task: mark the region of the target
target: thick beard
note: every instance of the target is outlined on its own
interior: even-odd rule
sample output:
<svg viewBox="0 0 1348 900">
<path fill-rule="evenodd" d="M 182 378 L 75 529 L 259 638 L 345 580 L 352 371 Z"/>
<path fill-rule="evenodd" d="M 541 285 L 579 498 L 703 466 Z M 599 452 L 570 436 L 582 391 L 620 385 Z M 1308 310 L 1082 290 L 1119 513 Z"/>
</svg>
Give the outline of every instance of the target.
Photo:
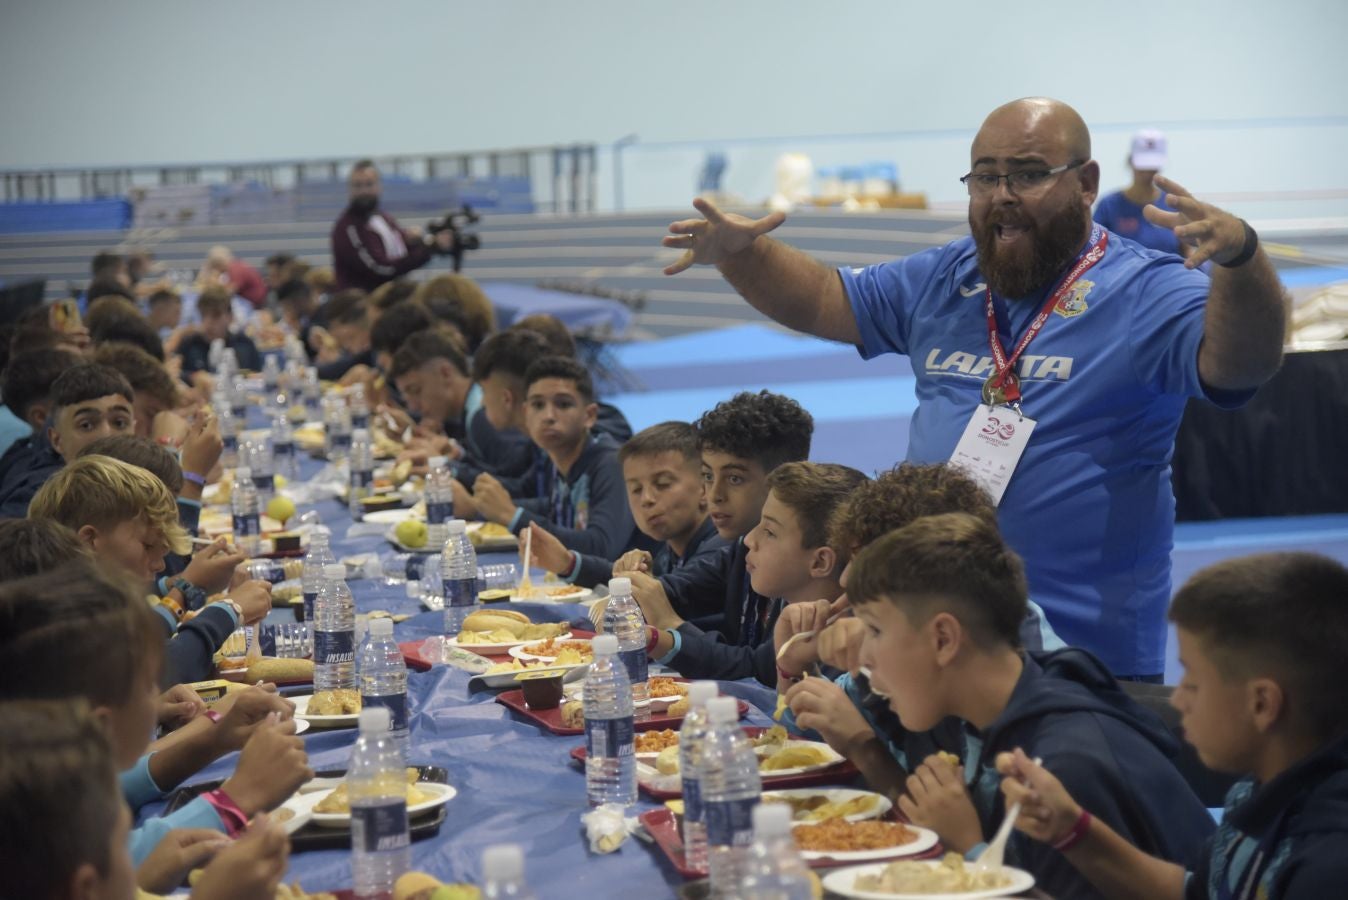
<svg viewBox="0 0 1348 900">
<path fill-rule="evenodd" d="M 975 239 L 980 270 L 985 281 L 996 295 L 1009 299 L 1025 298 L 1044 288 L 1060 276 L 1077 255 L 1089 227 L 1089 216 L 1085 206 L 1075 198 L 1050 220 L 1042 233 L 1037 225 L 1020 221 L 1014 216 L 989 215 L 981 229 L 970 222 L 971 231 Z M 1029 227 L 1033 250 L 1028 261 L 1010 257 L 1009 253 L 1000 253 L 997 241 L 997 225 L 1005 222 Z"/>
<path fill-rule="evenodd" d="M 367 218 L 374 213 L 378 206 L 378 199 L 373 197 L 364 196 L 364 197 L 353 198 L 349 203 L 348 209 L 357 217 L 362 219 Z"/>
</svg>

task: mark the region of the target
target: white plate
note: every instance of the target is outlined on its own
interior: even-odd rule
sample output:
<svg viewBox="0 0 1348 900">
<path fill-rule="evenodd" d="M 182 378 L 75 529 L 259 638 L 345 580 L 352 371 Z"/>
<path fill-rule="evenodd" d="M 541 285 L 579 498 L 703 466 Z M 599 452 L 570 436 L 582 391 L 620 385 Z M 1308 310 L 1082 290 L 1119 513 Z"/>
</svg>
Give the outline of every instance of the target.
<svg viewBox="0 0 1348 900">
<path fill-rule="evenodd" d="M 490 552 L 508 550 L 518 550 L 519 546 L 518 538 L 514 535 L 510 535 L 486 539 L 474 544 L 476 550 Z M 467 523 L 466 532 L 471 535 L 481 529 L 487 523 L 479 521 Z"/>
<path fill-rule="evenodd" d="M 499 689 L 520 688 L 521 684 L 516 680 L 517 675 L 528 673 L 532 675 L 545 672 L 564 672 L 563 683 L 575 682 L 583 678 L 588 665 L 583 663 L 569 666 L 550 666 L 524 670 L 493 673 L 489 674 L 485 673 L 475 675 L 469 680 L 479 682 L 488 688 Z"/>
<path fill-rule="evenodd" d="M 802 851 L 802 858 L 808 861 L 831 860 L 842 862 L 866 862 L 880 860 L 893 860 L 901 857 L 916 855 L 931 849 L 939 842 L 939 836 L 933 831 L 915 826 L 907 825 L 917 836 L 913 841 L 894 847 L 854 851 Z M 813 823 L 795 823 L 800 826 Z"/>
<path fill-rule="evenodd" d="M 394 509 L 382 509 L 363 513 L 362 522 L 369 523 L 395 525 L 405 520 L 415 518 L 411 508 L 396 508 Z"/>
<path fill-rule="evenodd" d="M 510 653 L 511 650 L 525 645 L 540 642 L 536 639 L 492 644 L 459 644 L 457 635 L 445 640 L 446 645 L 465 649 L 478 654 L 499 655 Z M 571 634 L 569 630 L 557 639 L 569 639 Z M 542 657 L 528 657 L 524 659 L 539 659 Z"/>
<path fill-rule="evenodd" d="M 315 728 L 336 727 L 353 727 L 358 724 L 359 714 L 355 713 L 342 715 L 307 715 L 306 711 L 313 694 L 287 697 L 295 704 L 295 716 L 297 720 L 305 720 Z"/>
<path fill-rule="evenodd" d="M 523 650 L 525 645 L 541 643 L 544 641 L 535 640 L 522 642 L 513 646 L 507 651 L 510 656 L 523 661 L 532 661 L 536 660 L 551 661 L 555 659 L 555 656 L 544 656 L 528 653 Z M 569 639 L 569 631 L 566 635 L 552 639 L 555 641 L 563 641 Z M 577 642 L 591 643 L 588 639 L 577 639 Z"/>
<path fill-rule="evenodd" d="M 801 798 L 819 796 L 824 796 L 829 803 L 842 803 L 859 796 L 875 797 L 876 803 L 870 810 L 845 816 L 847 822 L 858 822 L 883 816 L 892 808 L 892 802 L 882 794 L 865 790 L 838 788 L 799 788 L 764 791 L 762 802 L 768 802 L 769 796 L 787 798 Z M 814 824 L 813 820 L 798 817 L 793 819 L 793 824 Z"/>
<path fill-rule="evenodd" d="M 826 761 L 812 765 L 769 771 L 760 769 L 760 773 L 763 778 L 776 778 L 786 776 L 791 776 L 830 768 L 843 762 L 844 758 L 826 743 L 796 740 L 789 740 L 764 753 L 767 748 L 754 748 L 761 762 L 778 750 L 787 747 L 803 746 L 819 748 L 829 756 Z"/>
<path fill-rule="evenodd" d="M 293 834 L 312 820 L 312 809 L 325 793 L 311 794 L 296 793 L 283 803 L 272 815 L 272 822 L 277 812 L 284 809 L 293 813 L 292 817 L 284 822 L 283 826 L 287 834 Z"/>
<path fill-rule="evenodd" d="M 651 697 L 644 701 L 634 701 L 634 706 L 639 709 L 650 705 L 653 713 L 663 713 L 680 700 L 686 699 L 686 695 L 673 695 L 664 697 Z M 568 687 L 564 693 L 565 699 L 580 700 L 583 690 L 583 684 L 578 683 Z M 650 754 L 652 761 L 656 754 Z M 638 754 L 639 758 L 648 754 Z"/>
<path fill-rule="evenodd" d="M 311 728 L 311 724 L 309 720 L 296 717 L 294 721 L 296 726 L 295 733 L 296 735 L 301 734 L 307 731 Z"/>
<path fill-rule="evenodd" d="M 457 794 L 457 790 L 451 785 L 435 782 L 416 782 L 416 788 L 434 795 L 431 799 L 408 807 L 408 817 L 413 817 L 445 804 Z M 312 812 L 312 821 L 316 826 L 328 828 L 338 828 L 350 826 L 350 813 L 326 813 Z M 314 807 L 331 792 L 316 792 L 303 795 L 304 798 L 313 797 Z"/>
<path fill-rule="evenodd" d="M 514 594 L 509 598 L 511 603 L 584 603 L 594 600 L 597 595 L 593 589 L 576 586 L 573 594 L 557 597 L 545 596 L 525 598 Z M 565 585 L 551 584 L 534 585 L 534 589 L 544 592 L 561 588 Z"/>
<path fill-rule="evenodd" d="M 917 894 L 859 891 L 852 887 L 858 876 L 879 874 L 889 863 L 872 863 L 870 864 L 833 870 L 823 877 L 822 882 L 825 891 L 854 900 L 952 900 L 981 900 L 1015 895 L 1033 887 L 1035 880 L 1030 873 L 1011 867 L 1003 866 L 1003 873 L 1010 877 L 1011 882 L 1001 887 L 965 892 L 938 894 Z M 933 868 L 941 864 L 938 860 L 924 861 Z"/>
</svg>

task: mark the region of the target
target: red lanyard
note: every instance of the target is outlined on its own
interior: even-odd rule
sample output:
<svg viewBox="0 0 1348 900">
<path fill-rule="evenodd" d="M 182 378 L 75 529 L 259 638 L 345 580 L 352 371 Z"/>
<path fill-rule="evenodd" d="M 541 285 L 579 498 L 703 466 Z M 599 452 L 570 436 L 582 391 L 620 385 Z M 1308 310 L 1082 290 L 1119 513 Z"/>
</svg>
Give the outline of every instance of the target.
<svg viewBox="0 0 1348 900">
<path fill-rule="evenodd" d="M 1053 309 L 1066 295 L 1081 276 L 1103 258 L 1109 233 L 1095 224 L 1091 236 L 1091 246 L 1078 259 L 1061 284 L 1049 296 L 1008 359 L 998 334 L 993 294 L 990 287 L 986 290 L 986 308 L 990 348 L 997 371 L 985 384 L 985 401 L 989 388 L 994 389 L 999 402 L 1015 403 L 1021 399 L 1019 380 L 1014 373 L 1014 366 L 1028 346 L 1046 323 Z"/>
</svg>

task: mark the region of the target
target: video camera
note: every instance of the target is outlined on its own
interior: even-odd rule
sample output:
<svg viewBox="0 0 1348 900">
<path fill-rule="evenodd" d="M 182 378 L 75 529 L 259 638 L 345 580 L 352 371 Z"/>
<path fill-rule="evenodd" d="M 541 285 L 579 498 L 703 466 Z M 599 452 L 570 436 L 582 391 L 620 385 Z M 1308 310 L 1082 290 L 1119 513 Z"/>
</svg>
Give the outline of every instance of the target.
<svg viewBox="0 0 1348 900">
<path fill-rule="evenodd" d="M 450 211 L 441 218 L 429 221 L 426 228 L 428 234 L 434 235 L 444 231 L 450 232 L 453 237 L 452 247 L 447 250 L 436 250 L 437 254 L 452 256 L 453 271 L 458 272 L 461 268 L 463 256 L 466 251 L 480 249 L 481 245 L 480 237 L 477 233 L 466 231 L 466 227 L 479 222 L 480 217 L 470 206 L 464 205 L 458 209 Z"/>
</svg>

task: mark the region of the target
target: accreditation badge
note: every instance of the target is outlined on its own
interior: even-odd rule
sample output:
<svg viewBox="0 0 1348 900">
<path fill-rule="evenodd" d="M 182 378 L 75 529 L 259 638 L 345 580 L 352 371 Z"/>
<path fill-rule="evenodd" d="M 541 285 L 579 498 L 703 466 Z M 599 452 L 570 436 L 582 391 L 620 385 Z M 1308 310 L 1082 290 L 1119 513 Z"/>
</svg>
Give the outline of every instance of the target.
<svg viewBox="0 0 1348 900">
<path fill-rule="evenodd" d="M 978 404 L 950 459 L 951 464 L 962 469 L 983 487 L 991 496 L 995 506 L 999 503 L 1024 452 L 1036 424 L 1035 420 L 1024 416 L 1016 409 L 1004 406 Z"/>
</svg>

